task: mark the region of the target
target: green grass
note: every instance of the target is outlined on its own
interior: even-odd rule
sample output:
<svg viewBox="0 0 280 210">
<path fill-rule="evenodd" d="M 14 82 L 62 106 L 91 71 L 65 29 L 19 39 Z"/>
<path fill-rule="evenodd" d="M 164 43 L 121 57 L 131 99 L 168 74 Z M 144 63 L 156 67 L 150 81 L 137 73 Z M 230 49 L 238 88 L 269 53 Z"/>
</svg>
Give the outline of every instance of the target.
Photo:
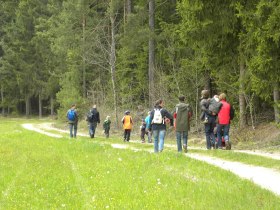
<svg viewBox="0 0 280 210">
<path fill-rule="evenodd" d="M 280 209 L 280 197 L 255 185 L 251 182 L 240 178 L 229 172 L 196 160 L 191 159 L 172 150 L 167 150 L 159 154 L 150 153 L 145 151 L 136 151 L 128 149 L 116 149 L 103 142 L 122 143 L 120 139 L 112 139 L 108 141 L 103 138 L 90 139 L 79 137 L 76 141 L 68 138 L 56 139 L 21 128 L 22 120 L 0 120 L 0 193 L 0 209 L 109 209 Z M 129 144 L 136 148 L 137 144 Z M 144 148 L 149 147 L 145 144 Z"/>
</svg>

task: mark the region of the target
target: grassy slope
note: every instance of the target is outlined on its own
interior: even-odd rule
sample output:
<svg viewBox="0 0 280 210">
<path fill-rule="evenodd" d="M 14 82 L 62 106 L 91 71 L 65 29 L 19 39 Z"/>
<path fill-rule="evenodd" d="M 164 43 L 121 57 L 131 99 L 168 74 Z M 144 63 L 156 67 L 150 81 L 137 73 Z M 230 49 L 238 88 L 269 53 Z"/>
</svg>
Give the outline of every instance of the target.
<svg viewBox="0 0 280 210">
<path fill-rule="evenodd" d="M 17 121 L 0 121 L 0 192 L 2 192 L 0 199 L 0 209 L 91 209 L 95 208 L 100 209 L 108 208 L 121 209 L 279 209 L 280 203 L 280 198 L 266 190 L 260 188 L 248 181 L 239 178 L 231 173 L 173 152 L 166 151 L 160 154 L 129 150 L 119 150 L 103 143 L 104 139 L 95 139 L 91 141 L 87 138 L 79 138 L 78 142 L 67 138 L 56 139 L 22 129 Z M 113 139 L 116 143 L 121 143 L 121 140 Z"/>
</svg>

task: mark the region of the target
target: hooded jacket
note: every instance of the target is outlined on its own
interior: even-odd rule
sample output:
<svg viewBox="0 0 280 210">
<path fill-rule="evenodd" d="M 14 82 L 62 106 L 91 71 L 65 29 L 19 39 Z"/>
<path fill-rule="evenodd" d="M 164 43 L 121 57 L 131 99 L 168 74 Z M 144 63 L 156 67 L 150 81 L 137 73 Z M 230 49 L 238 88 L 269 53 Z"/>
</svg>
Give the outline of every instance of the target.
<svg viewBox="0 0 280 210">
<path fill-rule="evenodd" d="M 179 132 L 187 132 L 189 129 L 189 118 L 190 118 L 192 114 L 191 109 L 189 105 L 190 104 L 180 103 L 176 105 L 176 108 L 174 116 L 175 118 L 176 131 Z"/>
</svg>

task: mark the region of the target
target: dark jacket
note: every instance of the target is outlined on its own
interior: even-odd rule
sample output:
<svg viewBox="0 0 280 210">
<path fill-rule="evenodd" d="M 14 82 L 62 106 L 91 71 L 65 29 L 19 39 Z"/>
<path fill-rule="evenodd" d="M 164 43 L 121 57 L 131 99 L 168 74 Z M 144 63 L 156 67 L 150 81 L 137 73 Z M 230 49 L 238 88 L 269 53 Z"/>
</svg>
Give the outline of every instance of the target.
<svg viewBox="0 0 280 210">
<path fill-rule="evenodd" d="M 176 117 L 175 119 L 176 131 L 181 132 L 188 132 L 189 128 L 189 120 L 192 114 L 191 108 L 190 108 L 189 104 L 181 103 L 180 103 L 176 105 L 176 108 L 174 116 Z"/>
<path fill-rule="evenodd" d="M 150 113 L 151 118 L 151 122 L 153 122 L 154 115 L 155 111 L 155 109 L 161 109 L 161 114 L 163 119 L 163 123 L 161 124 L 153 124 L 153 123 L 151 124 L 152 130 L 166 130 L 166 126 L 164 118 L 165 120 L 166 118 L 170 119 L 170 126 L 173 126 L 173 116 L 165 109 L 159 106 L 158 107 L 154 107 L 156 108 Z"/>
<path fill-rule="evenodd" d="M 100 123 L 100 117 L 99 113 L 96 108 L 93 108 L 91 111 L 92 115 L 92 119 L 90 120 L 89 121 L 89 122 L 94 123 L 94 122 L 99 123 Z"/>
<path fill-rule="evenodd" d="M 200 119 L 203 120 L 204 120 L 206 116 L 211 116 L 211 111 L 209 109 L 209 100 L 207 98 L 203 98 L 200 102 L 200 106 L 202 113 L 201 111 Z"/>
</svg>

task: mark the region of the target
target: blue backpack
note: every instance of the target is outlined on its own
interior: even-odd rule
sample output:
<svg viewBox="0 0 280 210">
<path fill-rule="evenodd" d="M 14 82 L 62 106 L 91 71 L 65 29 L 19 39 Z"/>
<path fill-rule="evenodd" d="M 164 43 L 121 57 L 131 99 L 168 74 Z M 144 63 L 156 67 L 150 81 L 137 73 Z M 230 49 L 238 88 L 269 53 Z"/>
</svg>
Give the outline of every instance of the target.
<svg viewBox="0 0 280 210">
<path fill-rule="evenodd" d="M 76 114 L 74 110 L 70 109 L 67 114 L 67 116 L 68 120 L 73 121 L 75 121 L 76 117 Z"/>
</svg>

